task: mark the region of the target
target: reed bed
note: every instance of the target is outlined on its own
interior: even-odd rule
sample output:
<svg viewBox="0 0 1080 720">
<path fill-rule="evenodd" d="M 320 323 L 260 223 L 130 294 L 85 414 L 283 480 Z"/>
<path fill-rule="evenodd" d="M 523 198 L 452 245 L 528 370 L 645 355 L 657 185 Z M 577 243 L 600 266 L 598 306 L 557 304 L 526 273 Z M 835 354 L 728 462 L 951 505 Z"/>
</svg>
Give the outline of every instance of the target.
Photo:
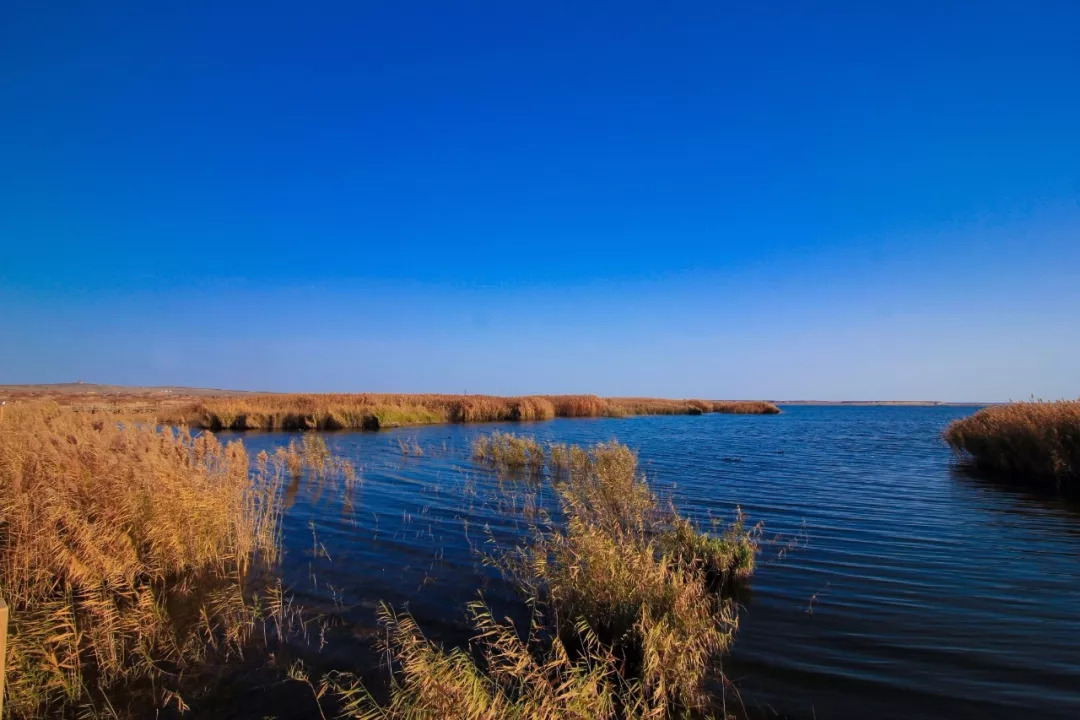
<svg viewBox="0 0 1080 720">
<path fill-rule="evenodd" d="M 589 465 L 590 459 L 588 451 L 577 445 L 568 445 L 564 443 L 551 443 L 548 447 L 548 465 L 553 476 L 560 477 L 568 474 L 585 472 Z"/>
<path fill-rule="evenodd" d="M 566 645 L 587 644 L 582 632 L 598 641 L 614 655 L 626 679 L 639 683 L 654 707 L 701 711 L 710 704 L 704 685 L 713 660 L 729 648 L 737 626 L 737 616 L 730 595 L 736 584 L 748 578 L 754 567 L 759 529 L 747 530 L 741 517 L 718 538 L 703 533 L 672 507 L 663 507 L 638 471 L 636 455 L 624 445 L 614 442 L 595 445 L 589 452 L 586 465 L 555 485 L 566 521 L 565 528 L 550 526 L 538 534 L 533 544 L 510 568 L 546 612 Z"/>
<path fill-rule="evenodd" d="M 727 414 L 778 414 L 782 411 L 774 403 L 762 401 L 717 401 L 711 403 L 711 412 Z"/>
<path fill-rule="evenodd" d="M 533 615 L 528 628 L 520 630 L 507 621 L 498 621 L 481 601 L 469 606 L 475 633 L 472 651 L 444 648 L 426 639 L 412 618 L 383 607 L 384 649 L 397 668 L 387 701 L 378 701 L 353 677 L 338 674 L 328 680 L 350 717 L 365 719 L 455 718 L 473 720 L 665 719 L 681 717 L 709 717 L 724 710 L 723 701 L 707 692 L 708 680 L 718 674 L 717 661 L 730 648 L 738 624 L 737 607 L 731 598 L 734 584 L 751 575 L 761 529 L 745 527 L 741 514 L 720 538 L 704 534 L 672 507 L 663 507 L 638 471 L 635 454 L 614 441 L 588 449 L 551 445 L 548 466 L 561 472 L 551 475 L 565 522 L 543 524 L 530 544 L 492 560 L 519 586 Z M 482 445 L 486 458 L 494 447 L 510 450 L 522 440 L 499 434 Z"/>
<path fill-rule="evenodd" d="M 626 415 L 695 415 L 711 413 L 732 414 L 780 414 L 780 409 L 774 403 L 762 401 L 715 401 L 695 399 L 685 400 L 674 400 L 643 398 L 611 398 L 607 400 L 610 412 L 601 414 Z"/>
<path fill-rule="evenodd" d="M 283 427 L 284 417 L 306 429 L 346 427 L 370 410 L 374 417 L 465 423 L 506 412 L 518 419 L 671 409 L 642 399 L 605 400 L 592 396 L 505 398 L 449 396 L 266 396 L 209 399 L 177 407 L 180 429 L 130 421 L 130 409 L 77 408 L 27 401 L 10 404 L 0 430 L 0 586 L 12 609 L 8 656 L 7 712 L 14 718 L 123 716 L 166 705 L 185 711 L 185 684 L 212 660 L 239 657 L 258 630 L 283 640 L 293 611 L 279 584 L 255 597 L 244 591 L 250 571 L 278 562 L 284 483 L 301 475 L 345 477 L 346 487 L 357 482 L 354 468 L 332 456 L 321 436 L 307 435 L 251 461 L 240 442 L 222 444 L 210 433 L 191 433 L 183 424 L 222 427 Z M 521 590 L 534 616 L 524 633 L 477 602 L 468 609 L 476 632 L 473 651 L 446 650 L 426 640 L 411 618 L 383 609 L 386 650 L 398 663 L 389 701 L 376 701 L 354 678 L 341 674 L 327 676 L 319 694 L 332 687 L 348 715 L 365 718 L 644 718 L 705 717 L 718 709 L 706 687 L 739 627 L 733 589 L 752 574 L 760 529 L 747 528 L 741 516 L 719 535 L 704 533 L 673 507 L 661 504 L 640 473 L 634 453 L 614 441 L 589 448 L 554 444 L 544 447 L 531 438 L 496 432 L 477 440 L 474 457 L 501 467 L 527 469 L 549 479 L 562 511 L 557 525 L 542 513 L 532 541 L 494 560 Z M 701 413 L 714 405 L 694 400 Z"/>
<path fill-rule="evenodd" d="M 254 565 L 264 566 L 276 562 L 280 546 L 280 486 L 287 471 L 284 459 L 260 454 L 253 468 L 241 443 L 220 444 L 213 435 L 142 425 L 125 425 L 50 404 L 11 404 L 0 428 L 0 587 L 12 610 L 7 660 L 7 713 L 14 718 L 120 715 L 134 687 L 150 696 L 148 702 L 184 709 L 180 681 L 212 657 L 226 659 L 241 652 L 258 622 L 260 600 L 244 597 L 244 577 Z M 260 602 L 264 610 L 276 607 L 272 597 Z"/>
<path fill-rule="evenodd" d="M 443 423 L 542 421 L 558 417 L 622 417 L 636 415 L 694 415 L 707 413 L 772 414 L 781 412 L 773 403 L 750 401 L 675 400 L 642 398 L 603 398 L 593 395 L 560 395 L 509 397 L 478 395 L 370 394 L 224 394 L 184 397 L 177 395 L 63 395 L 63 402 L 81 411 L 144 421 L 154 420 L 208 430 L 309 430 L 374 429 Z"/>
<path fill-rule="evenodd" d="M 1032 483 L 1052 483 L 1062 490 L 1074 492 L 1080 489 L 1080 400 L 1047 402 L 1037 401 L 1012 403 L 985 408 L 968 417 L 952 422 L 944 432 L 945 439 L 955 450 L 972 459 L 980 469 Z"/>
<path fill-rule="evenodd" d="M 533 437 L 519 436 L 512 433 L 502 433 L 497 431 L 490 434 L 478 436 L 473 443 L 473 459 L 491 464 L 502 469 L 541 471 L 546 463 L 546 455 L 542 446 Z"/>
</svg>

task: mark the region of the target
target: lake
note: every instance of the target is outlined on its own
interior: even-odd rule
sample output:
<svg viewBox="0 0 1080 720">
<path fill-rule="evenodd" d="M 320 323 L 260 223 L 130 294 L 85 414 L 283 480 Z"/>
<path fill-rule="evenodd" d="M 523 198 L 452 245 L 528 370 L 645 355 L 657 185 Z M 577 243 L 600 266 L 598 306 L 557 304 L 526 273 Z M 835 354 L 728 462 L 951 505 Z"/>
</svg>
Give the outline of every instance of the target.
<svg viewBox="0 0 1080 720">
<path fill-rule="evenodd" d="M 505 498 L 525 481 L 503 478 L 471 461 L 471 439 L 496 429 L 535 436 L 538 440 L 588 444 L 615 438 L 636 450 L 648 481 L 701 523 L 730 519 L 736 505 L 765 528 L 766 543 L 746 597 L 734 650 L 723 666 L 751 713 L 806 718 L 942 718 L 955 716 L 1077 718 L 1080 710 L 1080 506 L 973 476 L 959 466 L 939 435 L 950 420 L 972 413 L 974 408 L 787 406 L 780 416 L 709 415 L 555 420 L 541 423 L 452 425 L 322 435 L 333 452 L 354 461 L 364 481 L 351 495 L 340 487 L 304 482 L 287 489 L 284 579 L 301 604 L 333 614 L 340 622 L 314 661 L 326 667 L 351 668 L 371 678 L 384 677 L 369 646 L 377 630 L 375 614 L 379 601 L 410 609 L 429 637 L 457 643 L 469 637 L 463 607 L 481 591 L 496 608 L 515 606 L 512 590 L 478 558 L 490 539 L 511 544 L 529 531 L 519 505 Z M 252 452 L 287 443 L 296 433 L 221 434 L 222 438 L 241 437 Z M 539 488 L 541 504 L 551 503 L 550 489 Z"/>
</svg>

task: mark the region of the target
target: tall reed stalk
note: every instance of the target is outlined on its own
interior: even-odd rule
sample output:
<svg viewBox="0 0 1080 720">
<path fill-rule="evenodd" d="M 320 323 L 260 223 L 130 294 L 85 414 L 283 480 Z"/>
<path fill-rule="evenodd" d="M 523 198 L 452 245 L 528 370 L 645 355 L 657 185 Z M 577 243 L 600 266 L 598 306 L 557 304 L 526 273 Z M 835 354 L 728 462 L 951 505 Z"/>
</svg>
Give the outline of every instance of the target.
<svg viewBox="0 0 1080 720">
<path fill-rule="evenodd" d="M 254 626 L 253 610 L 243 596 L 244 577 L 253 563 L 275 563 L 280 547 L 280 486 L 286 468 L 262 453 L 253 472 L 241 443 L 220 444 L 212 434 L 118 423 L 53 405 L 14 404 L 0 427 L 0 587 L 12 610 L 7 662 L 7 712 L 14 717 L 51 717 L 76 712 L 81 715 L 116 714 L 114 703 L 123 688 L 148 688 L 155 704 L 170 702 L 183 709 L 179 680 L 212 652 L 227 656 L 241 649 Z"/>
</svg>

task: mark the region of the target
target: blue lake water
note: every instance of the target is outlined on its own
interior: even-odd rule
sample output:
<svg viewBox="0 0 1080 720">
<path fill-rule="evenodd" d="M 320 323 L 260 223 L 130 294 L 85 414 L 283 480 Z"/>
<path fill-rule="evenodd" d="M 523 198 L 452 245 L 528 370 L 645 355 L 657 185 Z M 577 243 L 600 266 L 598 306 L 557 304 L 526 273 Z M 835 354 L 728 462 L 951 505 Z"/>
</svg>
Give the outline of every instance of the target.
<svg viewBox="0 0 1080 720">
<path fill-rule="evenodd" d="M 735 650 L 723 665 L 751 712 L 800 718 L 942 718 L 959 716 L 1077 718 L 1080 710 L 1080 506 L 969 475 L 939 437 L 948 421 L 972 413 L 972 408 L 788 406 L 779 416 L 706 415 L 615 419 L 560 419 L 544 423 L 455 425 L 322 435 L 333 452 L 354 461 L 364 481 L 356 491 L 304 482 L 288 491 L 283 575 L 300 603 L 332 613 L 342 622 L 315 662 L 380 678 L 370 647 L 378 602 L 409 608 L 430 637 L 458 643 L 469 636 L 463 608 L 482 589 L 489 601 L 513 605 L 513 593 L 476 555 L 489 538 L 512 543 L 528 531 L 520 508 L 507 505 L 504 479 L 470 459 L 472 438 L 496 429 L 536 436 L 537 440 L 589 444 L 614 438 L 636 449 L 648 480 L 698 521 L 728 520 L 738 504 L 752 521 L 763 521 L 767 543 L 744 604 Z M 241 437 L 252 452 L 289 443 L 290 433 L 222 434 L 222 438 Z M 423 455 L 403 454 L 402 445 L 422 448 Z"/>
</svg>

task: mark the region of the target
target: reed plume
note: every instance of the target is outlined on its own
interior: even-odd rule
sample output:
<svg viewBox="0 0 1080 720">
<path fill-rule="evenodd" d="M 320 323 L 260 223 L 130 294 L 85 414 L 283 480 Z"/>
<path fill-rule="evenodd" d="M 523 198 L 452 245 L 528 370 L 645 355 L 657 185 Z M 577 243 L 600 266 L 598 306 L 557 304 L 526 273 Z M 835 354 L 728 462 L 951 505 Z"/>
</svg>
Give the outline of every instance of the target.
<svg viewBox="0 0 1080 720">
<path fill-rule="evenodd" d="M 155 701 L 183 705 L 175 679 L 198 665 L 210 652 L 225 656 L 241 650 L 255 623 L 252 607 L 243 594 L 243 578 L 253 563 L 275 563 L 280 545 L 280 485 L 285 469 L 262 454 L 253 473 L 241 443 L 220 444 L 212 434 L 113 422 L 53 405 L 21 403 L 12 407 L 0 428 L 0 586 L 12 612 L 7 659 L 7 711 L 14 717 L 54 717 L 77 707 L 92 713 L 108 707 L 116 689 L 137 684 L 154 688 Z"/>
<path fill-rule="evenodd" d="M 1051 484 L 1062 490 L 1073 491 L 1080 489 L 1080 401 L 1064 401 L 1048 402 L 1033 401 L 1012 403 L 985 408 L 966 418 L 954 421 L 945 429 L 944 438 L 956 451 L 970 458 L 980 469 L 1014 478 L 1023 482 Z"/>
</svg>

